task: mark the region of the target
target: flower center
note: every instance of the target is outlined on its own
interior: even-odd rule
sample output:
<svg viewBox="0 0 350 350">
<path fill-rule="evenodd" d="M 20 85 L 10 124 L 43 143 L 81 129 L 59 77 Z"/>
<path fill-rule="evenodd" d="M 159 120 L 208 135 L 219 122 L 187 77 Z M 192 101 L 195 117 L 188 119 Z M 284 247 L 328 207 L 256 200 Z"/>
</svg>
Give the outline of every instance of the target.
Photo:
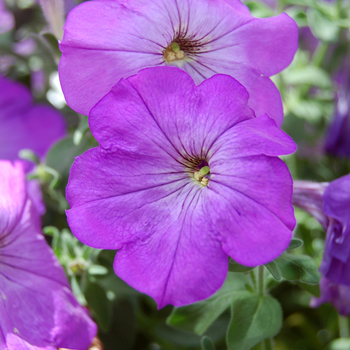
<svg viewBox="0 0 350 350">
<path fill-rule="evenodd" d="M 184 58 L 184 51 L 181 50 L 179 44 L 174 41 L 172 42 L 171 42 L 169 46 L 165 49 L 164 54 L 164 60 L 167 62 L 171 62 L 176 60 L 180 60 Z"/>
<path fill-rule="evenodd" d="M 172 41 L 167 47 L 164 51 L 164 59 L 166 63 L 188 59 L 195 60 L 198 56 L 203 51 L 205 44 L 205 41 L 196 39 L 194 35 L 189 35 L 185 32 L 176 32 Z"/>
<path fill-rule="evenodd" d="M 194 172 L 193 176 L 195 180 L 196 180 L 203 186 L 207 186 L 209 182 L 210 169 L 207 163 L 208 162 L 202 161 L 198 166 L 199 171 Z"/>
</svg>

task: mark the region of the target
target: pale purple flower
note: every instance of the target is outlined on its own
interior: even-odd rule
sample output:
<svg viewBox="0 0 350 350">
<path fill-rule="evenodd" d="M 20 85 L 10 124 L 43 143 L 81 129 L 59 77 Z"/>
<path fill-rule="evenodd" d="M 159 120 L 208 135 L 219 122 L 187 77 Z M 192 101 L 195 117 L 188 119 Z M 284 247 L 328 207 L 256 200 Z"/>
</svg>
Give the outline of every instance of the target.
<svg viewBox="0 0 350 350">
<path fill-rule="evenodd" d="M 328 301 L 333 303 L 344 315 L 345 309 L 349 315 L 350 298 L 350 256 L 350 175 L 346 175 L 328 184 L 326 183 L 320 184 L 303 181 L 294 181 L 293 204 L 305 210 L 315 217 L 323 226 L 327 232 L 325 248 L 322 262 L 320 268 L 320 272 L 324 276 L 320 286 L 321 288 L 321 298 L 313 300 L 312 305 L 316 306 Z M 337 295 L 340 295 L 337 301 Z"/>
<path fill-rule="evenodd" d="M 45 155 L 51 145 L 66 134 L 66 129 L 63 117 L 53 107 L 39 104 L 33 104 L 32 100 L 32 96 L 28 88 L 21 84 L 4 77 L 0 76 L 0 159 L 4 159 L 13 160 L 18 159 L 18 152 L 22 149 L 32 149 L 41 159 Z"/>
<path fill-rule="evenodd" d="M 14 26 L 15 23 L 13 14 L 9 11 L 6 9 L 4 0 L 0 0 L 0 34 L 10 31 Z"/>
<path fill-rule="evenodd" d="M 25 178 L 22 163 L 0 160 L 0 167 L 0 315 L 0 348 L 11 350 L 53 350 L 61 347 L 80 350 L 86 350 L 96 333 L 96 326 L 89 316 L 87 311 L 78 303 L 69 287 L 68 281 L 61 266 L 48 245 L 40 229 L 40 217 L 27 194 Z"/>
<path fill-rule="evenodd" d="M 222 285 L 228 271 L 228 255 L 239 263 L 250 266 L 267 263 L 280 255 L 290 242 L 295 222 L 291 201 L 292 183 L 288 168 L 277 156 L 295 151 L 295 143 L 276 126 L 275 122 L 266 115 L 257 118 L 248 106 L 248 94 L 245 88 L 234 79 L 225 75 L 216 75 L 197 86 L 186 72 L 173 67 L 159 67 L 142 70 L 138 75 L 119 82 L 91 111 L 89 121 L 92 132 L 100 145 L 76 158 L 71 170 L 67 193 L 71 209 L 67 211 L 68 221 L 74 235 L 86 244 L 97 248 L 118 249 L 114 266 L 117 275 L 138 290 L 152 296 L 161 307 L 167 304 L 184 305 L 208 297 Z"/>
<path fill-rule="evenodd" d="M 62 53 L 59 69 L 61 84 L 68 105 L 80 113 L 88 114 L 90 110 L 122 77 L 126 78 L 137 73 L 142 68 L 167 65 L 179 67 L 188 72 L 197 84 L 217 73 L 221 73 L 231 75 L 246 87 L 250 95 L 249 106 L 259 115 L 266 113 L 275 120 L 278 126 L 282 125 L 283 115 L 282 102 L 279 92 L 269 77 L 278 73 L 290 64 L 298 46 L 298 29 L 296 24 L 286 13 L 272 18 L 259 19 L 252 16 L 247 7 L 237 0 L 115 0 L 113 1 L 91 1 L 85 2 L 73 9 L 68 15 L 60 48 Z"/>
</svg>

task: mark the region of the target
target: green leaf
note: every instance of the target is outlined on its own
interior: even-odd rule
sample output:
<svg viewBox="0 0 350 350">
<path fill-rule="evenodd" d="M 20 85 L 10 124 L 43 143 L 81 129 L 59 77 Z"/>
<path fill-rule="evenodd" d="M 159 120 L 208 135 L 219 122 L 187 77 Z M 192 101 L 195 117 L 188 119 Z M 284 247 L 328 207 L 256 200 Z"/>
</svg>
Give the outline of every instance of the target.
<svg viewBox="0 0 350 350">
<path fill-rule="evenodd" d="M 231 258 L 229 260 L 229 268 L 228 268 L 230 272 L 246 272 L 251 270 L 255 267 L 250 267 L 242 265 L 241 265 L 236 262 Z"/>
<path fill-rule="evenodd" d="M 245 286 L 248 282 L 248 279 L 246 275 L 229 272 L 226 280 L 223 286 L 214 295 L 207 299 L 190 305 L 178 308 L 174 308 L 171 314 L 167 319 L 167 323 L 172 326 L 201 335 L 206 331 L 209 327 L 230 305 L 233 299 L 239 295 L 246 294 Z"/>
<path fill-rule="evenodd" d="M 320 289 L 318 284 L 309 284 L 298 282 L 295 283 L 303 289 L 312 294 L 313 296 L 320 297 Z"/>
<path fill-rule="evenodd" d="M 89 306 L 96 318 L 101 328 L 106 331 L 108 330 L 112 317 L 111 307 L 110 302 L 107 297 L 104 289 L 100 286 L 94 283 L 89 282 L 84 292 L 85 297 Z"/>
<path fill-rule="evenodd" d="M 313 259 L 309 256 L 305 255 L 298 255 L 283 253 L 280 257 L 275 260 L 278 266 L 281 271 L 283 277 L 288 280 L 295 281 L 299 281 L 304 283 L 315 284 L 319 284 L 320 276 L 316 264 Z"/>
<path fill-rule="evenodd" d="M 280 280 L 281 278 L 281 272 L 277 264 L 273 261 L 265 265 L 266 267 L 274 278 L 277 280 Z"/>
<path fill-rule="evenodd" d="M 287 249 L 285 250 L 291 250 L 301 247 L 303 245 L 303 241 L 300 239 L 296 238 L 292 238 L 292 239 Z"/>
<path fill-rule="evenodd" d="M 203 336 L 205 337 L 202 337 L 201 342 L 202 350 L 215 350 L 215 347 L 211 340 L 207 336 Z"/>
<path fill-rule="evenodd" d="M 315 66 L 307 65 L 309 66 L 304 66 L 292 69 L 286 70 L 283 74 L 283 78 L 286 84 L 295 85 L 305 85 L 305 84 L 314 86 L 322 88 L 328 88 L 332 86 L 331 80 L 327 72 L 320 68 Z"/>
<path fill-rule="evenodd" d="M 324 41 L 329 42 L 333 42 L 337 41 L 339 33 L 339 28 L 337 24 L 329 18 L 325 16 L 325 14 L 315 9 L 309 8 L 307 11 L 307 16 L 309 25 L 311 30 L 315 37 Z"/>
<path fill-rule="evenodd" d="M 249 350 L 263 339 L 275 336 L 279 331 L 282 325 L 282 310 L 278 301 L 270 296 L 261 297 L 255 294 L 247 293 L 245 295 L 238 297 L 233 300 L 231 308 L 232 316 L 227 335 L 227 342 L 228 350 Z"/>
<path fill-rule="evenodd" d="M 72 136 L 68 136 L 55 144 L 50 150 L 46 158 L 46 165 L 54 169 L 67 179 L 72 165 L 75 157 L 83 153 L 87 150 L 97 145 L 95 141 L 90 138 L 83 138 L 78 146 L 74 144 Z"/>
</svg>

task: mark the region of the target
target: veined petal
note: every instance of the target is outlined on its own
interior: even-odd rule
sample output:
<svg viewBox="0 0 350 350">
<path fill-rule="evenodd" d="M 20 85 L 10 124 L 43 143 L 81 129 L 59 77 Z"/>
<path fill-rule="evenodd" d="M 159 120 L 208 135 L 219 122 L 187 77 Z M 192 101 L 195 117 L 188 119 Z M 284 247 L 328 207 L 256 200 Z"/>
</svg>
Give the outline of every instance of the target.
<svg viewBox="0 0 350 350">
<path fill-rule="evenodd" d="M 216 160 L 238 158 L 262 154 L 270 156 L 286 155 L 292 153 L 296 150 L 296 145 L 291 138 L 277 127 L 275 121 L 265 114 L 257 118 L 244 121 L 227 130 L 215 140 L 208 154 L 211 159 L 211 165 L 213 166 Z"/>
<path fill-rule="evenodd" d="M 135 88 L 160 128 L 176 149 L 183 150 L 188 154 L 197 154 L 204 153 L 214 143 L 215 139 L 236 124 L 244 120 L 254 118 L 254 114 L 247 106 L 248 94 L 245 88 L 233 78 L 223 75 L 217 75 L 205 81 L 196 88 L 191 78 L 178 68 L 161 68 L 145 69 L 136 76 L 127 79 Z M 211 98 L 207 99 L 210 93 Z"/>
<path fill-rule="evenodd" d="M 278 91 L 269 79 L 257 79 L 263 75 L 269 76 L 278 72 L 287 66 L 291 61 L 297 48 L 297 25 L 285 14 L 273 18 L 257 19 L 250 15 L 245 5 L 235 0 L 157 0 L 153 1 L 137 0 L 131 2 L 120 0 L 110 1 L 86 2 L 75 8 L 69 15 L 65 28 L 65 33 L 60 47 L 63 54 L 59 68 L 61 83 L 68 104 L 77 111 L 86 114 L 119 80 L 135 74 L 142 68 L 164 65 L 175 65 L 189 73 L 197 84 L 215 74 L 229 74 L 245 85 L 239 76 L 250 75 L 248 90 L 252 97 L 251 106 L 255 108 L 258 115 L 266 113 L 281 126 L 283 117 L 281 100 Z M 164 55 L 167 48 L 174 41 L 179 43 L 180 50 L 184 53 L 183 58 L 166 60 Z M 254 84 L 269 88 L 268 92 L 253 96 Z"/>
<path fill-rule="evenodd" d="M 40 232 L 39 216 L 31 201 L 26 195 L 26 191 L 23 170 L 7 161 L 0 161 L 1 172 L 0 198 L 11 198 L 16 203 L 8 203 L 8 207 L 16 206 L 16 211 L 0 208 L 1 216 L 0 223 L 14 221 L 11 227 L 2 224 L 0 234 L 0 342 L 1 348 L 15 350 L 23 348 L 36 350 L 43 349 L 51 349 L 53 345 L 56 347 L 74 348 L 78 350 L 85 350 L 89 345 L 96 332 L 96 326 L 89 316 L 86 310 L 78 303 L 69 287 L 68 281 L 62 268 Z M 23 194 L 20 198 L 17 194 L 17 190 L 21 190 Z M 26 347 L 27 342 L 31 345 Z M 17 182 L 12 181 L 17 178 Z"/>
<path fill-rule="evenodd" d="M 96 148 L 89 151 L 78 157 L 72 167 L 67 192 L 67 198 L 72 208 L 67 211 L 68 222 L 76 236 L 85 243 L 97 248 L 119 249 L 125 244 L 142 238 L 146 239 L 155 232 L 157 227 L 166 221 L 172 210 L 176 213 L 176 208 L 172 208 L 180 196 L 195 185 L 193 181 L 185 171 L 185 166 L 163 156 L 145 156 L 124 152 L 109 152 Z M 167 208 L 166 212 L 161 208 Z"/>
<path fill-rule="evenodd" d="M 223 237 L 223 250 L 236 261 L 244 265 L 251 266 L 261 265 L 274 259 L 282 253 L 289 244 L 295 224 L 294 211 L 291 204 L 292 188 L 292 180 L 287 167 L 282 161 L 275 157 L 257 156 L 252 156 L 224 162 L 215 161 L 210 163 L 212 175 L 208 188 L 212 193 L 207 204 L 207 208 L 212 224 Z M 224 221 L 219 215 L 221 211 L 226 213 Z"/>
<path fill-rule="evenodd" d="M 207 189 L 198 188 L 177 199 L 178 205 L 172 209 L 175 213 L 166 220 L 163 225 L 159 226 L 155 233 L 146 240 L 139 241 L 135 244 L 126 245 L 117 252 L 114 267 L 117 275 L 139 291 L 149 294 L 156 300 L 159 308 L 169 304 L 177 306 L 185 305 L 208 297 L 222 285 L 226 277 L 228 261 L 226 254 L 222 251 L 220 237 L 215 235 L 215 230 L 211 231 L 206 222 L 203 207 L 209 199 Z"/>
</svg>

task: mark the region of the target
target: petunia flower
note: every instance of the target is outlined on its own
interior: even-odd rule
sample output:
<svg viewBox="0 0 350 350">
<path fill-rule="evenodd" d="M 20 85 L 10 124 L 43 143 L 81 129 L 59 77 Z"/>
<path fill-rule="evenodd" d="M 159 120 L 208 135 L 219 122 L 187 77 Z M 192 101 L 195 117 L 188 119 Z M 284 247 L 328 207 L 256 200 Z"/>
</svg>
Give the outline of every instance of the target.
<svg viewBox="0 0 350 350">
<path fill-rule="evenodd" d="M 349 158 L 350 156 L 350 80 L 350 61 L 348 58 L 347 61 L 343 66 L 342 70 L 338 74 L 336 78 L 338 89 L 333 120 L 329 128 L 325 145 L 325 149 L 328 153 Z"/>
<path fill-rule="evenodd" d="M 64 271 L 46 242 L 40 230 L 40 217 L 27 194 L 26 185 L 22 163 L 0 160 L 0 167 L 0 313 L 0 348 L 11 350 L 53 350 L 60 347 L 81 350 L 86 350 L 96 333 L 96 326 L 89 316 L 86 310 L 78 303 L 69 287 Z"/>
<path fill-rule="evenodd" d="M 246 87 L 250 95 L 249 105 L 259 116 L 266 112 L 280 127 L 283 119 L 282 101 L 279 92 L 269 77 L 278 73 L 289 65 L 298 47 L 298 29 L 296 24 L 286 13 L 272 18 L 259 19 L 252 16 L 247 7 L 237 0 L 115 0 L 113 1 L 93 1 L 85 2 L 73 9 L 68 15 L 60 48 L 62 53 L 59 69 L 61 84 L 68 105 L 80 113 L 88 115 L 90 110 L 119 80 L 135 74 L 142 68 L 167 65 L 179 67 L 189 73 L 197 84 L 218 73 L 231 75 Z"/>
<path fill-rule="evenodd" d="M 325 277 L 322 277 L 320 282 L 321 298 L 312 297 L 310 303 L 310 307 L 316 308 L 325 303 L 331 303 L 338 311 L 341 315 L 346 316 L 350 315 L 350 286 L 342 285 L 335 283 L 331 281 Z"/>
<path fill-rule="evenodd" d="M 6 9 L 4 0 L 0 0 L 0 34 L 10 31 L 14 26 L 15 22 L 14 17 L 12 13 Z"/>
<path fill-rule="evenodd" d="M 41 158 L 45 155 L 51 145 L 60 138 L 64 136 L 66 132 L 66 127 L 63 117 L 53 107 L 32 103 L 32 96 L 28 88 L 21 84 L 4 77 L 0 76 L 0 159 L 4 159 L 13 160 L 18 159 L 18 152 L 22 149 L 31 149 Z"/>
<path fill-rule="evenodd" d="M 320 272 L 324 276 L 320 286 L 321 288 L 321 298 L 313 300 L 312 305 L 317 306 L 327 301 L 331 302 L 340 310 L 348 310 L 346 314 L 350 314 L 350 296 L 347 298 L 350 285 L 350 179 L 350 175 L 346 175 L 328 184 L 326 183 L 320 184 L 303 181 L 294 181 L 293 204 L 305 210 L 315 217 L 323 226 L 327 232 L 325 248 L 322 262 L 320 268 Z M 339 311 L 343 314 L 346 311 Z"/>
<path fill-rule="evenodd" d="M 257 118 L 248 106 L 248 93 L 242 85 L 229 76 L 217 75 L 196 86 L 188 74 L 172 66 L 144 69 L 136 76 L 121 81 L 91 110 L 89 123 L 93 134 L 99 143 L 99 147 L 90 150 L 76 158 L 71 170 L 67 193 L 71 209 L 67 211 L 68 221 L 74 235 L 86 244 L 97 248 L 118 249 L 114 264 L 116 274 L 136 289 L 153 297 L 161 308 L 165 304 L 184 305 L 206 298 L 220 288 L 227 274 L 229 255 L 240 264 L 251 266 L 267 263 L 280 255 L 290 242 L 295 222 L 291 201 L 292 183 L 290 174 L 285 164 L 276 156 L 293 152 L 295 148 L 294 142 L 276 126 L 275 122 L 266 115 Z"/>
</svg>

